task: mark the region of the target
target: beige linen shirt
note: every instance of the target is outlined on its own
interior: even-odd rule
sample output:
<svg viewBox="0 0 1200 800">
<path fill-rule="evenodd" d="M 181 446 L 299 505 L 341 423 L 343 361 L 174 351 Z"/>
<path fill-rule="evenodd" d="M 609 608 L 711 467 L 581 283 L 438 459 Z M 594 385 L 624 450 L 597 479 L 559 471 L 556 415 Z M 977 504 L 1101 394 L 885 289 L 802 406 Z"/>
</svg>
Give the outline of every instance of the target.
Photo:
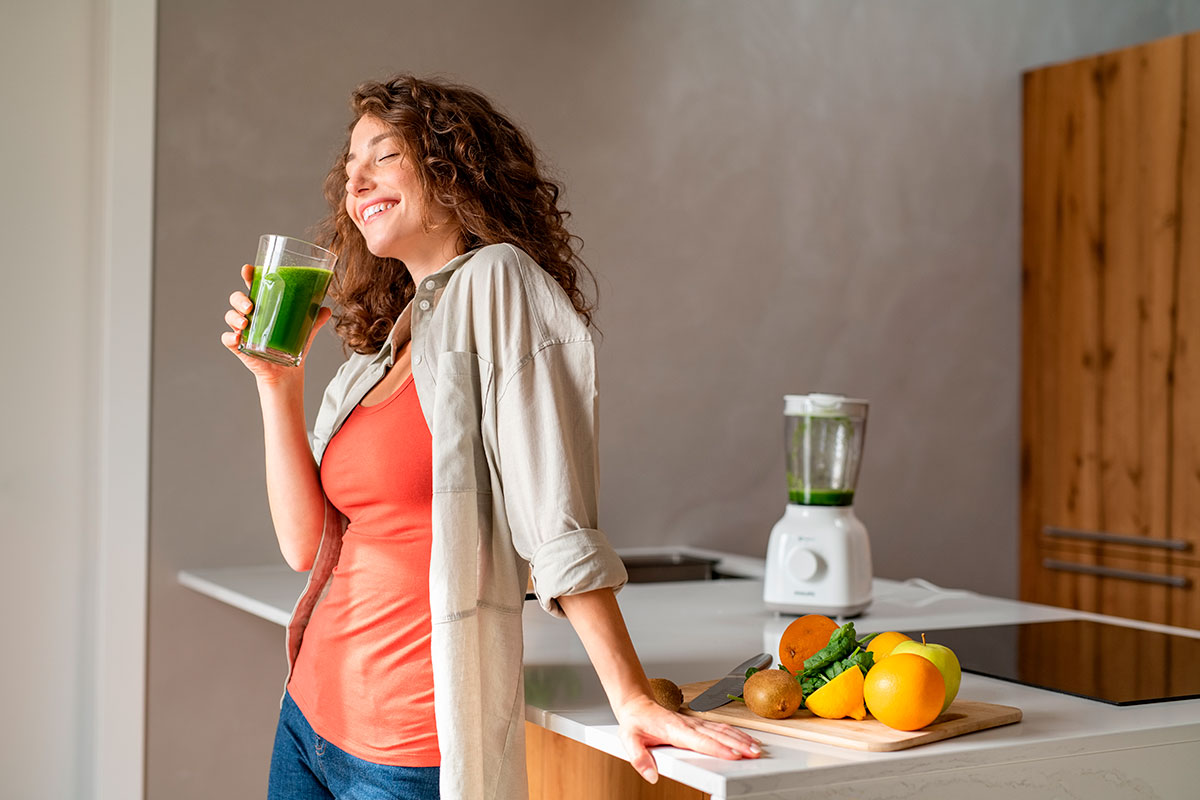
<svg viewBox="0 0 1200 800">
<path fill-rule="evenodd" d="M 394 351 L 411 338 L 414 382 L 432 437 L 432 550 L 429 577 L 436 721 L 441 755 L 442 800 L 526 799 L 522 612 L 530 570 L 539 603 L 547 612 L 562 616 L 556 597 L 625 584 L 626 571 L 597 525 L 597 402 L 594 347 L 590 333 L 561 287 L 524 252 L 510 245 L 489 245 L 458 257 L 423 280 L 379 353 L 353 356 L 342 365 L 326 390 L 313 433 L 313 451 L 318 462 L 343 421 L 392 364 Z M 287 630 L 289 678 L 307 623 L 337 564 L 346 520 L 328 501 L 319 551 Z"/>
</svg>

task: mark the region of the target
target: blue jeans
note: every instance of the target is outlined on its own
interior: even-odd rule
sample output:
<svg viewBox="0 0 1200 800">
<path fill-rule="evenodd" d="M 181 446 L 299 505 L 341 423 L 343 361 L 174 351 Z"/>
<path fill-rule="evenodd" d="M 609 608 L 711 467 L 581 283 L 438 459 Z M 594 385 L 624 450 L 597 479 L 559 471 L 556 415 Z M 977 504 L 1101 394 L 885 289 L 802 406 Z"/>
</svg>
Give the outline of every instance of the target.
<svg viewBox="0 0 1200 800">
<path fill-rule="evenodd" d="M 267 800 L 439 800 L 439 768 L 379 765 L 353 756 L 318 736 L 311 727 L 288 693 L 284 696 L 272 756 Z"/>
</svg>

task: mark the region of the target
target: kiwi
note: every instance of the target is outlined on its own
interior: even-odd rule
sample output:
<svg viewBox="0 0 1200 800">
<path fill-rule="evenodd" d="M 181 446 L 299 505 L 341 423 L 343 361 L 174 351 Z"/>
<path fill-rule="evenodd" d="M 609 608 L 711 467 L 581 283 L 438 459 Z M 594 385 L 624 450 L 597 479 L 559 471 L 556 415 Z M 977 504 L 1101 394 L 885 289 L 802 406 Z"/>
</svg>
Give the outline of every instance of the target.
<svg viewBox="0 0 1200 800">
<path fill-rule="evenodd" d="M 658 704 L 672 711 L 679 711 L 683 701 L 683 696 L 679 687 L 670 680 L 662 678 L 653 678 L 650 682 L 654 697 Z"/>
<path fill-rule="evenodd" d="M 756 715 L 772 719 L 782 719 L 790 716 L 798 710 L 803 699 L 800 683 L 787 671 L 779 669 L 765 669 L 754 673 L 744 682 L 743 697 L 748 708 Z"/>
</svg>

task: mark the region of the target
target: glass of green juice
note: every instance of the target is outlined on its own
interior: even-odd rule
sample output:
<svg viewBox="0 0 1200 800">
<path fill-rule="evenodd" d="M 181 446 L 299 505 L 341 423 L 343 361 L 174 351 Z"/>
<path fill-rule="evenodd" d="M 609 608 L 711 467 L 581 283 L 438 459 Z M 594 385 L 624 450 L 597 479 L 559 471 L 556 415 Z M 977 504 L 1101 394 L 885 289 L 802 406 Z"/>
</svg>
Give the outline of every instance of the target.
<svg viewBox="0 0 1200 800">
<path fill-rule="evenodd" d="M 303 360 L 305 346 L 333 275 L 337 255 L 321 247 L 295 238 L 272 234 L 260 236 L 250 293 L 253 306 L 238 346 L 240 352 L 272 362 L 288 366 L 299 366 Z"/>
</svg>

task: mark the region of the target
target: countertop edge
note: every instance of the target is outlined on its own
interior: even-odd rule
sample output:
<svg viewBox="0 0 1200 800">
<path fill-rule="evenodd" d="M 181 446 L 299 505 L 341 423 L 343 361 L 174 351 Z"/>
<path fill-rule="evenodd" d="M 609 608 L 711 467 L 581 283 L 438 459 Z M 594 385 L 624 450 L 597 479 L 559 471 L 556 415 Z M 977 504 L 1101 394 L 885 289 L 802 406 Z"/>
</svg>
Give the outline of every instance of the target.
<svg viewBox="0 0 1200 800">
<path fill-rule="evenodd" d="M 221 576 L 230 574 L 230 570 L 244 569 L 235 567 L 206 570 L 181 570 L 176 574 L 179 583 L 201 594 L 286 628 L 290 620 L 290 613 L 268 602 L 263 601 L 219 582 Z M 243 568 L 248 571 L 261 568 Z"/>
<path fill-rule="evenodd" d="M 1055 740 L 1045 735 L 1063 727 L 1056 723 L 1054 707 L 1047 710 L 1026 702 L 1006 700 L 1010 693 L 1031 691 L 988 678 L 976 678 L 985 685 L 1004 686 L 1003 693 L 982 699 L 1021 706 L 1026 718 L 1019 726 L 1040 721 L 1041 726 L 1016 735 L 1002 733 L 1015 725 L 973 733 L 894 754 L 871 754 L 867 759 L 847 758 L 844 748 L 805 742 L 798 748 L 810 754 L 800 768 L 788 753 L 797 749 L 796 741 L 768 734 L 757 735 L 770 747 L 777 746 L 778 761 L 760 760 L 747 772 L 747 762 L 729 762 L 670 747 L 654 748 L 661 775 L 722 799 L 778 790 L 796 792 L 869 781 L 1019 763 L 1200 742 L 1200 713 L 1190 718 L 1176 709 L 1165 714 L 1160 724 L 1089 730 L 1074 727 L 1069 738 Z M 308 577 L 277 565 L 181 570 L 177 580 L 187 588 L 281 626 L 287 625 L 291 606 Z M 876 578 L 877 596 L 883 606 L 896 599 L 911 601 L 915 613 L 929 601 L 933 606 L 971 604 L 973 623 L 997 622 L 1006 617 L 1027 619 L 1090 618 L 1112 623 L 1197 636 L 1195 631 L 1000 598 L 987 598 L 966 590 L 940 588 L 919 580 L 898 581 Z M 611 709 L 598 702 L 595 708 L 568 709 L 526 704 L 527 721 L 626 761 Z M 556 620 L 546 620 L 533 612 L 527 623 L 540 633 L 539 646 L 551 648 L 551 667 L 590 669 L 572 634 Z M 728 591 L 716 591 L 722 598 L 754 594 L 754 581 L 718 581 L 703 589 L 693 582 L 677 584 L 683 594 L 702 592 L 706 598 L 723 583 Z M 735 609 L 727 609 L 722 618 L 735 627 L 745 623 Z M 657 590 L 647 583 L 630 597 L 653 598 Z M 688 548 L 688 554 L 721 556 L 699 548 Z M 1163 706 L 1197 701 L 1172 701 Z"/>
</svg>

